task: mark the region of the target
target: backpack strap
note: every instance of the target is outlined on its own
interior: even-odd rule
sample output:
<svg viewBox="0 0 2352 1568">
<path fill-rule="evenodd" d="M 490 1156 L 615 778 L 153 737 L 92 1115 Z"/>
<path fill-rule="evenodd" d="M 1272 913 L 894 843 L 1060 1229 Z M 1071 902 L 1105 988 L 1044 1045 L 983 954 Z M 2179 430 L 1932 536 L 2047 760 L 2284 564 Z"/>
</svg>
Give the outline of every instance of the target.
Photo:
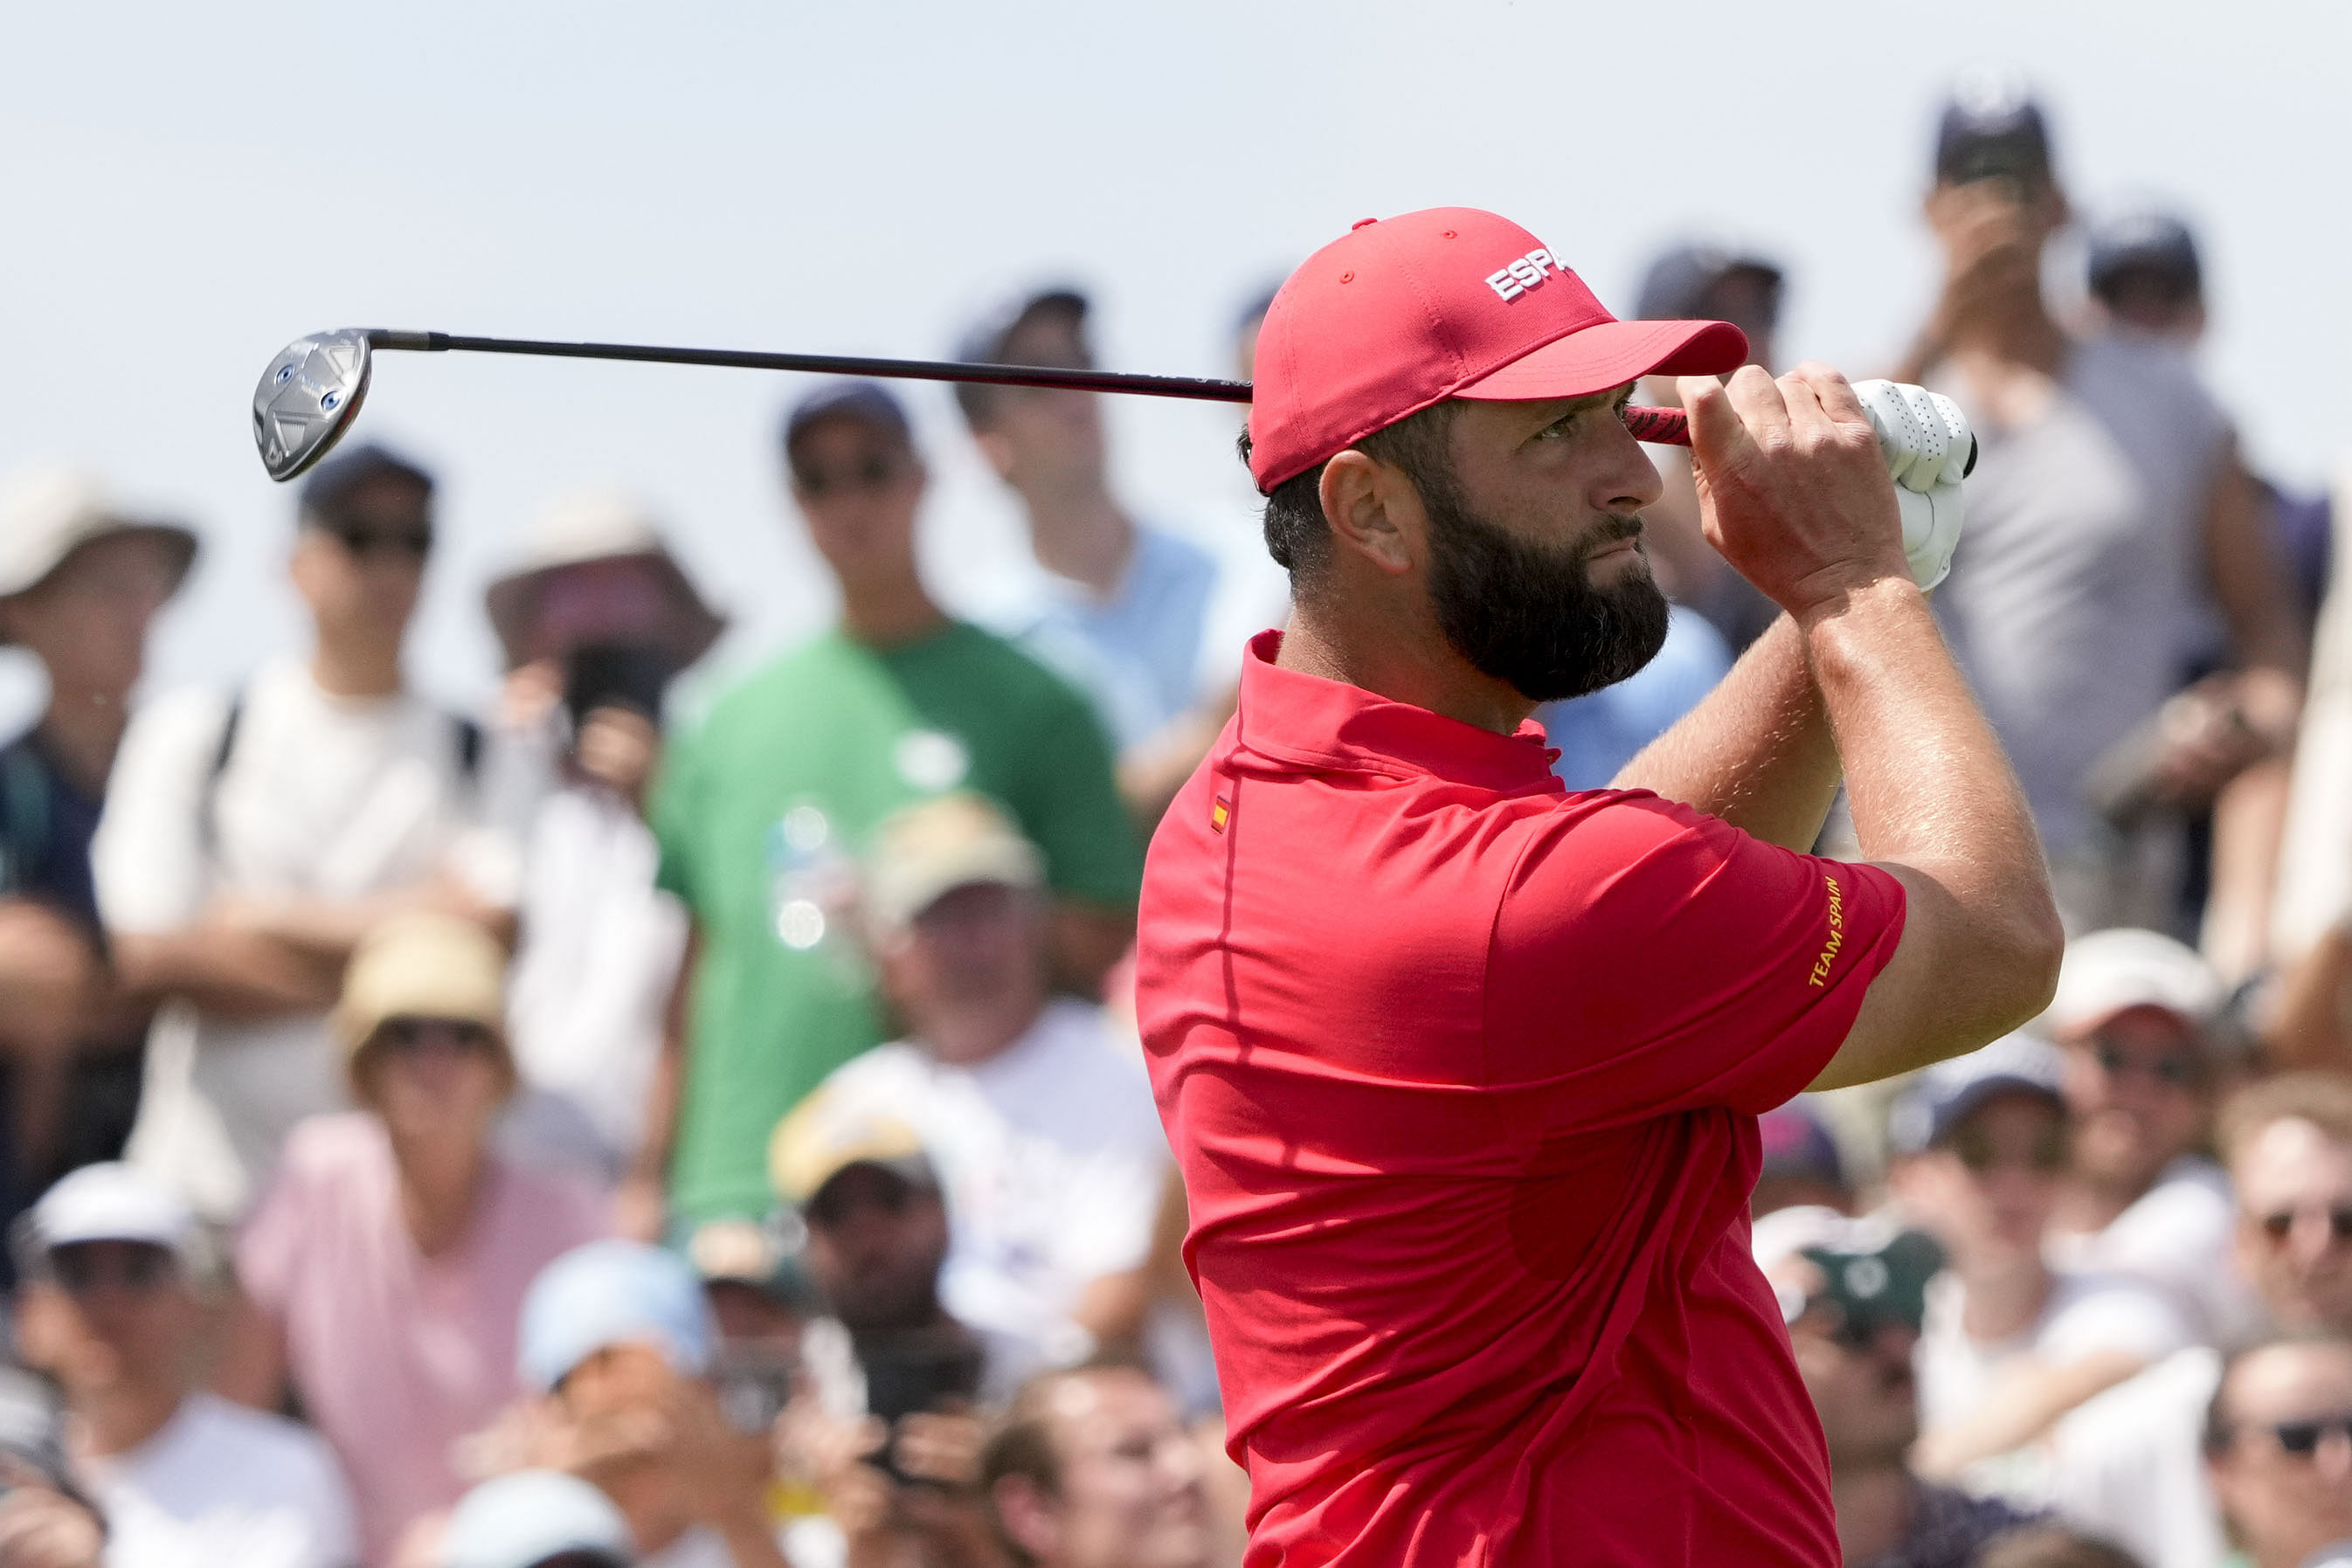
<svg viewBox="0 0 2352 1568">
<path fill-rule="evenodd" d="M 206 774 L 198 809 L 198 831 L 203 849 L 208 860 L 213 856 L 218 845 L 217 795 L 224 776 L 235 754 L 248 691 L 242 684 L 231 695 L 220 734 Z"/>
<path fill-rule="evenodd" d="M 5 817 L 0 817 L 0 895 L 8 893 L 47 855 L 52 812 L 47 781 L 27 746 L 13 746 L 0 751 L 0 803 L 5 805 Z"/>
</svg>

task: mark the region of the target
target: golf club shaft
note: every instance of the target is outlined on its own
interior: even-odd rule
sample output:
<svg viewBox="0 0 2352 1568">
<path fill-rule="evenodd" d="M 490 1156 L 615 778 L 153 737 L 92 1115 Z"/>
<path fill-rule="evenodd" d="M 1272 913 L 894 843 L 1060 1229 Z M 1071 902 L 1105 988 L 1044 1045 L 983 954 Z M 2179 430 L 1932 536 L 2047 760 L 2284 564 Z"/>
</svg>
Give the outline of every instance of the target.
<svg viewBox="0 0 2352 1568">
<path fill-rule="evenodd" d="M 431 352 L 459 351 L 813 372 L 826 374 L 1130 393 L 1237 403 L 1250 402 L 1253 390 L 1248 382 L 1050 367 L 1011 366 L 861 357 L 519 340 L 368 328 L 367 340 L 375 350 Z M 1625 411 L 1628 423 L 1640 441 L 1661 444 L 1688 445 L 1686 418 L 1681 410 L 1632 406 Z"/>
</svg>

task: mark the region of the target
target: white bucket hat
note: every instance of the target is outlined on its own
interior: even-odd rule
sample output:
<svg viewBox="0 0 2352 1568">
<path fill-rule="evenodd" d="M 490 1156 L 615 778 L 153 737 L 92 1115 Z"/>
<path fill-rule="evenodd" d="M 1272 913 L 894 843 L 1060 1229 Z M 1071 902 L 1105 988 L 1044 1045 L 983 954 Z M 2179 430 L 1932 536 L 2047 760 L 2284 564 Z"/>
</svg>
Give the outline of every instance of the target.
<svg viewBox="0 0 2352 1568">
<path fill-rule="evenodd" d="M 551 577 L 564 569 L 604 560 L 643 560 L 658 580 L 666 603 L 656 640 L 681 670 L 701 657 L 724 630 L 727 621 L 706 603 L 667 549 L 648 510 L 635 498 L 619 488 L 602 486 L 566 493 L 538 512 L 526 533 L 520 559 L 485 591 L 485 607 L 511 668 L 529 662 L 538 652 L 530 644 L 541 591 Z"/>
<path fill-rule="evenodd" d="M 199 549 L 196 535 L 178 523 L 131 516 L 113 502 L 94 476 L 62 465 L 42 465 L 16 471 L 0 487 L 0 600 L 38 588 L 77 548 L 95 540 L 129 534 L 152 538 L 167 556 L 170 591 L 177 591 Z"/>
</svg>

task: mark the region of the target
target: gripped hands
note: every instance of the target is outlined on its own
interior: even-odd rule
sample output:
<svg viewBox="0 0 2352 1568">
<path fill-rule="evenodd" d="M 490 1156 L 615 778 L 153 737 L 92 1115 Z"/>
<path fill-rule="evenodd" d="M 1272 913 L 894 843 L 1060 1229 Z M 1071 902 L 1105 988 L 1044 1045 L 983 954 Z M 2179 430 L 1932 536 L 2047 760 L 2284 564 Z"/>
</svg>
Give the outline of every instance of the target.
<svg viewBox="0 0 2352 1568">
<path fill-rule="evenodd" d="M 1878 438 L 1850 384 L 1837 371 L 1809 361 L 1777 381 L 1758 366 L 1742 367 L 1725 386 L 1707 377 L 1682 377 L 1677 386 L 1689 414 L 1702 528 L 1707 539 L 1743 576 L 1804 625 L 1872 581 L 1891 578 L 1910 581 L 1898 506 Z"/>
</svg>

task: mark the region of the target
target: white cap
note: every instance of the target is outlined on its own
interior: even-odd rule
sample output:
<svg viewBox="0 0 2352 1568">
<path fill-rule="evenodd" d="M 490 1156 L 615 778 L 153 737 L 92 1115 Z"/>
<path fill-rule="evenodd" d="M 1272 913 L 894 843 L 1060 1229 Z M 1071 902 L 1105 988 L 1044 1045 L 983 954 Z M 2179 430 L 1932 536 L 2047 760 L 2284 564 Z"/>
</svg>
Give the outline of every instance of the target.
<svg viewBox="0 0 2352 1568">
<path fill-rule="evenodd" d="M 31 1238 L 41 1250 L 99 1240 L 143 1242 L 178 1251 L 191 1244 L 196 1223 L 188 1204 L 174 1189 L 153 1174 L 122 1162 L 108 1162 L 83 1166 L 64 1176 L 46 1192 L 30 1211 Z"/>
<path fill-rule="evenodd" d="M 170 580 L 175 590 L 196 553 L 196 536 L 178 524 L 131 517 L 117 506 L 91 476 L 70 468 L 45 465 L 16 471 L 0 488 L 0 599 L 37 587 L 77 547 L 98 538 L 121 533 L 140 533 L 154 538 L 171 557 Z"/>
<path fill-rule="evenodd" d="M 2219 977 L 2195 951 L 2170 937 L 2145 929 L 2116 928 L 2089 934 L 2067 944 L 2055 997 L 2042 1023 L 2051 1035 L 2063 1039 L 2092 1029 L 2137 1006 L 2159 1008 L 2201 1028 L 2215 1020 L 2227 995 Z"/>
<path fill-rule="evenodd" d="M 478 1485 L 461 1499 L 448 1519 L 439 1554 L 446 1568 L 530 1568 L 563 1552 L 580 1553 L 621 1565 L 635 1561 L 634 1543 L 625 1518 L 598 1488 L 583 1479 L 562 1472 L 543 1469 L 515 1472 Z"/>
</svg>

